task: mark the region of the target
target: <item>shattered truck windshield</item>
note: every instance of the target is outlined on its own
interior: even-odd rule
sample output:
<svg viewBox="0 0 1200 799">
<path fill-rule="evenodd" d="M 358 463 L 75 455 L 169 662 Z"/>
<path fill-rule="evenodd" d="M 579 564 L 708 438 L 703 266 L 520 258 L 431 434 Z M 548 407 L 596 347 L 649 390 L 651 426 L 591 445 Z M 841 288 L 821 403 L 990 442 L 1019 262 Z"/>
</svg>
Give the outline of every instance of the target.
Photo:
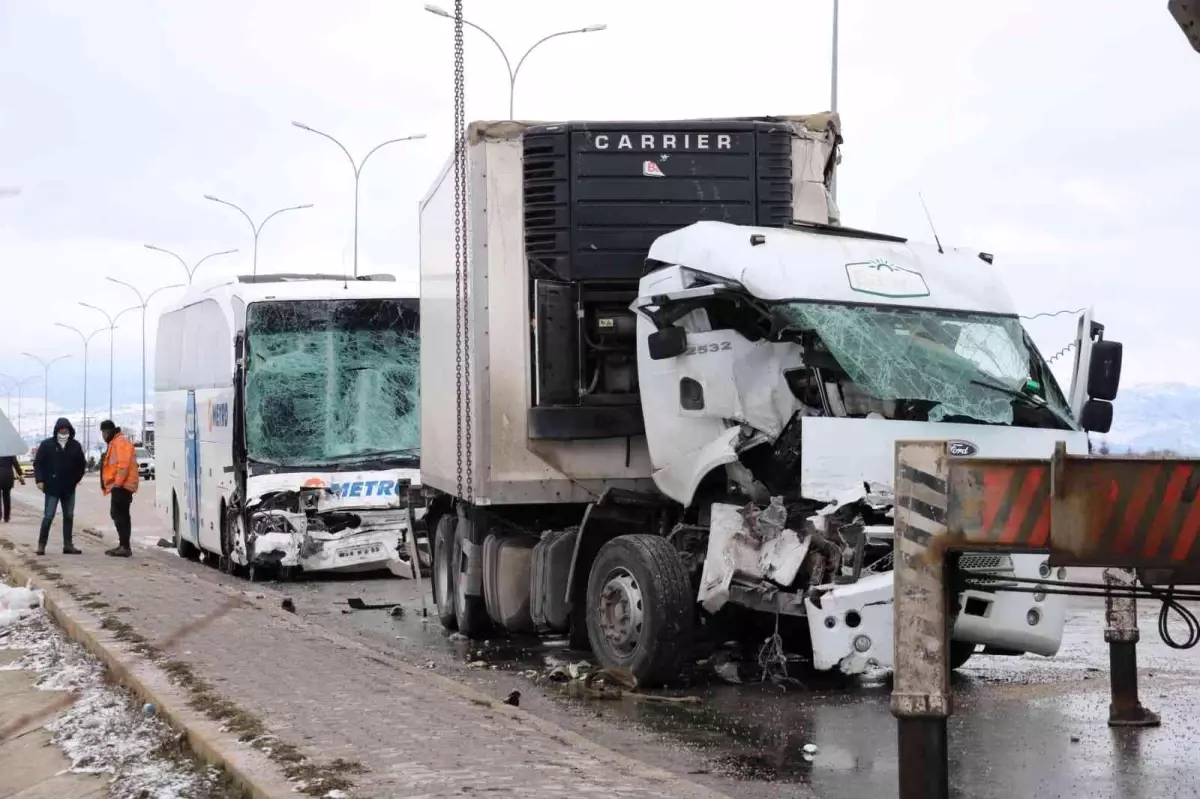
<svg viewBox="0 0 1200 799">
<path fill-rule="evenodd" d="M 824 382 L 833 378 L 842 389 L 840 400 L 852 416 L 851 402 L 860 394 L 876 402 L 862 407 L 892 418 L 917 418 L 1063 428 L 1075 428 L 1065 400 L 1052 375 L 1015 317 L 912 308 L 792 302 L 775 306 L 784 330 L 799 334 L 815 364 L 822 349 L 831 361 L 822 372 Z"/>
<path fill-rule="evenodd" d="M 419 455 L 419 329 L 417 301 L 402 299 L 262 301 L 247 306 L 247 360 L 245 390 L 246 441 L 249 459 L 286 467 L 337 467 L 341 465 L 380 463 L 415 463 Z"/>
</svg>

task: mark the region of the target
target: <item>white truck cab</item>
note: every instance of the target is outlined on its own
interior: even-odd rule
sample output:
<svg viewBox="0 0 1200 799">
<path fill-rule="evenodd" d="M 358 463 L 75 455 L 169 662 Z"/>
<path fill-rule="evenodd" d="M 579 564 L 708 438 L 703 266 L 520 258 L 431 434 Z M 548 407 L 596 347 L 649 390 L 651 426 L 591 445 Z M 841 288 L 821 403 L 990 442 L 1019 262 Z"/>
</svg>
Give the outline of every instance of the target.
<svg viewBox="0 0 1200 799">
<path fill-rule="evenodd" d="M 1088 453 L 1087 432 L 1078 421 L 1088 396 L 1077 371 L 1090 363 L 1092 325 L 1081 322 L 1073 407 L 1026 331 L 989 256 L 840 228 L 813 225 L 779 229 L 702 222 L 659 237 L 649 250 L 650 266 L 632 308 L 638 313 L 638 374 L 654 481 L 664 495 L 713 519 L 699 599 L 712 612 L 728 601 L 761 605 L 764 584 L 787 585 L 812 551 L 814 535 L 833 543 L 844 559 L 804 592 L 773 594 L 774 607 L 808 618 L 815 667 L 852 672 L 892 664 L 891 493 L 896 441 L 946 439 L 958 457 L 1048 458 L 1059 440 L 1074 454 Z M 994 652 L 1054 655 L 1061 641 L 1066 602 L 1061 596 L 969 591 L 963 593 L 953 635 L 959 665 L 981 644 Z M 1042 555 L 965 554 L 959 568 L 992 576 L 1061 579 L 1066 572 L 1051 573 Z M 768 504 L 774 496 L 787 509 L 777 536 L 792 532 L 786 545 L 775 535 L 749 534 L 755 524 L 737 516 L 746 499 Z M 718 536 L 718 519 L 729 520 L 732 530 Z M 1030 517 L 1019 524 L 1045 523 Z"/>
</svg>

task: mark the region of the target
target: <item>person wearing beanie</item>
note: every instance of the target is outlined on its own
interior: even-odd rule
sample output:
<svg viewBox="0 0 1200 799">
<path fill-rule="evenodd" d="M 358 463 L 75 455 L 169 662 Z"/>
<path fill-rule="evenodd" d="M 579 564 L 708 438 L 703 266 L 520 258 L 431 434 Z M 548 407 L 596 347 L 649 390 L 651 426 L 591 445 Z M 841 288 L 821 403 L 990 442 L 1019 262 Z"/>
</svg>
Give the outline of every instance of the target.
<svg viewBox="0 0 1200 799">
<path fill-rule="evenodd" d="M 131 519 L 130 512 L 133 496 L 138 488 L 139 475 L 134 445 L 112 420 L 104 420 L 100 426 L 100 432 L 108 446 L 101 462 L 101 485 L 103 493 L 110 498 L 110 515 L 117 530 L 118 546 L 105 551 L 106 555 L 117 557 L 131 557 Z"/>
<path fill-rule="evenodd" d="M 39 556 L 44 554 L 57 507 L 61 504 L 63 519 L 63 554 L 81 554 L 81 550 L 74 547 L 72 537 L 76 488 L 86 472 L 86 460 L 81 446 L 75 438 L 75 430 L 66 417 L 57 419 L 54 428 L 54 435 L 42 441 L 36 452 L 33 465 L 35 482 L 38 488 L 44 495 L 44 510 L 36 552 Z"/>
</svg>

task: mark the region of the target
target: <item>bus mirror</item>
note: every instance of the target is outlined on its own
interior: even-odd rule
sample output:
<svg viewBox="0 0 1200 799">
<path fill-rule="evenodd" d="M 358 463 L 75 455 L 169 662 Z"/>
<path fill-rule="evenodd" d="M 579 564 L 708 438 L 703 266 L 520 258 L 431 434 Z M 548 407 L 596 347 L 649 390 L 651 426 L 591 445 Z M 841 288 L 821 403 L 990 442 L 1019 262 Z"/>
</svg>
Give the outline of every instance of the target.
<svg viewBox="0 0 1200 799">
<path fill-rule="evenodd" d="M 1123 347 L 1120 342 L 1101 339 L 1093 343 L 1090 358 L 1087 391 L 1089 397 L 1096 400 L 1111 401 L 1116 398 L 1120 381 Z"/>
<path fill-rule="evenodd" d="M 1080 425 L 1085 431 L 1103 434 L 1107 434 L 1111 429 L 1113 418 L 1113 405 L 1107 401 L 1095 399 L 1089 399 L 1084 405 L 1080 417 Z"/>
<path fill-rule="evenodd" d="M 677 357 L 686 351 L 686 331 L 679 327 L 671 325 L 649 335 L 647 340 L 649 355 L 652 360 L 660 360 Z"/>
</svg>

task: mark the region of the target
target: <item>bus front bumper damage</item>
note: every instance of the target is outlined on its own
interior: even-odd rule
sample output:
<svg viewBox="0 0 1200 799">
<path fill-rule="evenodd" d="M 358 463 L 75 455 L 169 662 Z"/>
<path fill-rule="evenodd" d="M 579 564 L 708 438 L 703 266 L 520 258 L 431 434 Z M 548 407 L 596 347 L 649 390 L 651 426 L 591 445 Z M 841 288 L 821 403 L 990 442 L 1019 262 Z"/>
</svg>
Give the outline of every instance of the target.
<svg viewBox="0 0 1200 799">
<path fill-rule="evenodd" d="M 360 572 L 386 570 L 403 575 L 412 571 L 405 545 L 409 523 L 409 509 L 405 506 L 363 507 L 324 488 L 303 488 L 298 490 L 275 491 L 252 500 L 248 507 L 249 533 L 234 545 L 241 562 L 258 567 L 293 568 L 314 572 Z"/>
</svg>

